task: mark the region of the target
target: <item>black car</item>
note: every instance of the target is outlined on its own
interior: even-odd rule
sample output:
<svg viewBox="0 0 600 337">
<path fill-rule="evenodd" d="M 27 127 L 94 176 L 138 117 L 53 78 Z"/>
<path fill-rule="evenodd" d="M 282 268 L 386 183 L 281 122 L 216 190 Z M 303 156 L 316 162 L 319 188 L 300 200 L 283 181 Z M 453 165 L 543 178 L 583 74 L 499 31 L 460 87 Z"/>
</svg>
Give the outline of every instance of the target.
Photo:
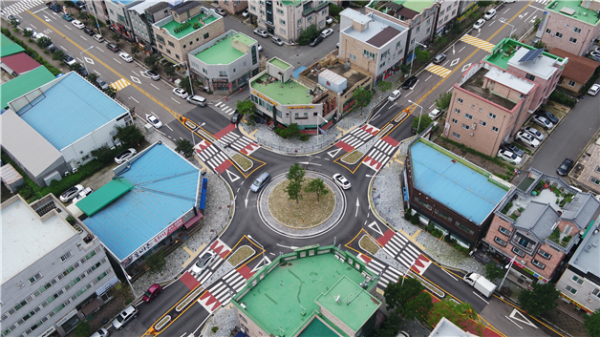
<svg viewBox="0 0 600 337">
<path fill-rule="evenodd" d="M 53 54 L 58 50 L 60 50 L 57 47 L 52 44 L 50 44 L 46 49 L 51 53 L 49 54 Z"/>
<path fill-rule="evenodd" d="M 564 160 L 557 170 L 557 174 L 561 176 L 566 176 L 571 168 L 573 164 L 573 160 L 568 158 L 565 158 Z"/>
<path fill-rule="evenodd" d="M 406 80 L 402 85 L 402 89 L 408 90 L 409 89 L 415 84 L 418 80 L 416 76 L 412 76 Z"/>
<path fill-rule="evenodd" d="M 515 154 L 520 157 L 523 157 L 524 153 L 524 151 L 515 145 L 513 144 L 503 143 L 500 148 L 511 152 Z"/>
<path fill-rule="evenodd" d="M 77 73 L 79 73 L 82 77 L 86 77 L 90 74 L 89 73 L 84 66 L 81 66 L 81 67 L 77 69 Z"/>
<path fill-rule="evenodd" d="M 321 43 L 323 41 L 323 37 L 320 35 L 318 36 L 311 42 L 310 43 L 309 45 L 312 47 L 314 47 Z"/>
<path fill-rule="evenodd" d="M 539 110 L 534 113 L 540 116 L 542 116 L 546 118 L 555 125 L 557 125 L 559 121 L 559 119 L 554 115 L 550 112 L 545 110 Z"/>
<path fill-rule="evenodd" d="M 238 124 L 241 118 L 241 117 L 240 113 L 236 110 L 232 116 L 231 121 L 231 123 Z"/>
<path fill-rule="evenodd" d="M 114 52 L 120 51 L 119 50 L 119 49 L 117 45 L 113 43 L 108 43 L 106 46 L 108 49 Z"/>
<path fill-rule="evenodd" d="M 11 14 L 7 16 L 8 21 L 12 24 L 13 20 L 17 26 L 18 25 L 20 24 L 20 20 L 16 17 L 13 15 Z"/>
<path fill-rule="evenodd" d="M 83 30 L 84 33 L 90 36 L 96 35 L 95 34 L 95 32 L 91 29 L 87 27 L 86 26 Z"/>
<path fill-rule="evenodd" d="M 56 3 L 47 3 L 49 9 L 53 10 L 54 12 L 58 13 L 62 11 L 62 9 L 60 5 Z"/>
</svg>

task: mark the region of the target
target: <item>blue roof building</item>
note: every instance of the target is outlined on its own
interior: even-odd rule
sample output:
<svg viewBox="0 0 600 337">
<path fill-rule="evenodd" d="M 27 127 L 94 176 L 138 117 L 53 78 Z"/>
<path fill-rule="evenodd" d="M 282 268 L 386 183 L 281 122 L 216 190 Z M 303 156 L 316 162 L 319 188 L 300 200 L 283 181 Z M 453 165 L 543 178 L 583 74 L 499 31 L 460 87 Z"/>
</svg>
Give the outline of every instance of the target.
<svg viewBox="0 0 600 337">
<path fill-rule="evenodd" d="M 77 206 L 90 217 L 82 221 L 103 243 L 116 259 L 128 270 L 134 266 L 133 262 L 148 252 L 153 251 L 153 247 L 171 236 L 178 234 L 183 227 L 187 228 L 195 224 L 202 216 L 197 207 L 200 194 L 200 170 L 165 145 L 156 143 L 115 169 L 113 180 L 79 202 Z"/>
<path fill-rule="evenodd" d="M 513 186 L 472 163 L 441 147 L 422 138 L 418 138 L 409 148 L 406 166 L 406 183 L 408 190 L 410 207 L 421 215 L 421 221 L 426 223 L 433 222 L 436 227 L 449 235 L 463 246 L 471 248 L 476 244 L 489 225 L 493 216 L 493 212 Z"/>
</svg>

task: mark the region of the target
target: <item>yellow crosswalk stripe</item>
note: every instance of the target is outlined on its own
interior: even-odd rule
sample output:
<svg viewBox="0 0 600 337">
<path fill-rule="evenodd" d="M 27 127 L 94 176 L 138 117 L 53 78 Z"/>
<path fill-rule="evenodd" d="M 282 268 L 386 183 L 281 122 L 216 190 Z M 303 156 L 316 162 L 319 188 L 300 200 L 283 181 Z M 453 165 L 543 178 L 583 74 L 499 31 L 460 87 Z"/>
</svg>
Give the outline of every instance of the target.
<svg viewBox="0 0 600 337">
<path fill-rule="evenodd" d="M 443 78 L 447 76 L 451 73 L 451 70 L 448 69 L 438 65 L 432 64 L 430 64 L 425 70 L 429 71 L 430 72 Z"/>
<path fill-rule="evenodd" d="M 496 46 L 484 40 L 468 35 L 464 35 L 460 40 L 464 42 L 491 53 L 492 49 Z"/>
<path fill-rule="evenodd" d="M 117 91 L 121 90 L 130 85 L 131 83 L 125 79 L 122 78 L 116 81 L 109 85 Z"/>
</svg>

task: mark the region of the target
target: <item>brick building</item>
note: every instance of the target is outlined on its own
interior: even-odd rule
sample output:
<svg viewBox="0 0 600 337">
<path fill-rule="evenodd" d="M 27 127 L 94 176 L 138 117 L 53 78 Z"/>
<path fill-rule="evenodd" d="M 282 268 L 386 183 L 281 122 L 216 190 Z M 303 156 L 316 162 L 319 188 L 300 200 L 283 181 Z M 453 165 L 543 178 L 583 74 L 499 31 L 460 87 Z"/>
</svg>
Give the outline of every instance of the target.
<svg viewBox="0 0 600 337">
<path fill-rule="evenodd" d="M 236 14 L 244 10 L 248 7 L 248 1 L 236 0 L 218 0 L 219 7 L 223 9 L 232 14 Z"/>
</svg>

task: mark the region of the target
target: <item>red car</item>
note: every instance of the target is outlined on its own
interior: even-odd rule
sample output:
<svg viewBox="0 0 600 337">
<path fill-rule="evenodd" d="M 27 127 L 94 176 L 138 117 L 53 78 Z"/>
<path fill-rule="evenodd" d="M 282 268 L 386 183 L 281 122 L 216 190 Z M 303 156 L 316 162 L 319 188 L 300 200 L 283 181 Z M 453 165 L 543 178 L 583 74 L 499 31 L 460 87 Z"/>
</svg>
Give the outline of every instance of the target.
<svg viewBox="0 0 600 337">
<path fill-rule="evenodd" d="M 157 284 L 153 284 L 153 285 L 149 287 L 147 291 L 145 292 L 143 296 L 143 300 L 148 303 L 153 299 L 162 291 L 162 287 L 161 286 Z"/>
</svg>

